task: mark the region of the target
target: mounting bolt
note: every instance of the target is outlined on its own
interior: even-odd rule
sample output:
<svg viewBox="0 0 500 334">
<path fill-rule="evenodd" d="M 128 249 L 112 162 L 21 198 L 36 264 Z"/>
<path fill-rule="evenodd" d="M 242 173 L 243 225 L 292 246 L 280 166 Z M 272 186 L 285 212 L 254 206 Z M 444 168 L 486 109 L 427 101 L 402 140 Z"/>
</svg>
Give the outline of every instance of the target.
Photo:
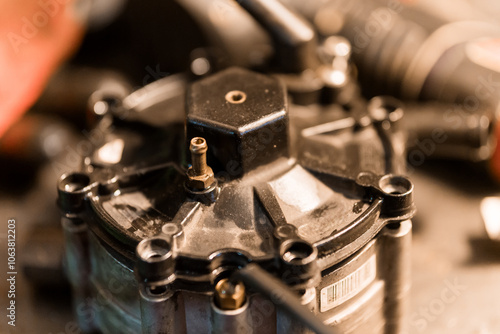
<svg viewBox="0 0 500 334">
<path fill-rule="evenodd" d="M 206 158 L 206 153 L 208 149 L 208 146 L 205 139 L 201 137 L 193 137 L 190 142 L 190 150 L 191 154 L 192 166 L 188 169 L 187 173 L 188 179 L 187 185 L 189 189 L 196 191 L 201 191 L 209 188 L 214 185 L 215 181 L 213 170 L 207 165 Z"/>
<path fill-rule="evenodd" d="M 235 310 L 239 308 L 244 304 L 245 300 L 245 289 L 244 285 L 240 282 L 231 282 L 228 278 L 222 279 L 216 284 L 215 291 L 215 302 L 218 307 L 224 310 Z"/>
</svg>

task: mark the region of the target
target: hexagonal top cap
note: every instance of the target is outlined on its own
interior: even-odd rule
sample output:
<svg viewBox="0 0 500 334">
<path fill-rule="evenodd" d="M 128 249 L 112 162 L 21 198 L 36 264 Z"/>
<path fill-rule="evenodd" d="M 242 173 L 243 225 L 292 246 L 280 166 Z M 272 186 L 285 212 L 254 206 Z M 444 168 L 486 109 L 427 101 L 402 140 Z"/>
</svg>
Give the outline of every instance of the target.
<svg viewBox="0 0 500 334">
<path fill-rule="evenodd" d="M 288 155 L 288 119 L 286 95 L 284 87 L 278 79 L 239 68 L 230 68 L 193 84 L 187 94 L 187 138 L 198 136 L 204 137 L 210 146 L 208 160 L 214 169 L 227 170 L 229 163 L 234 175 L 240 175 L 260 165 L 268 163 L 283 155 Z"/>
</svg>

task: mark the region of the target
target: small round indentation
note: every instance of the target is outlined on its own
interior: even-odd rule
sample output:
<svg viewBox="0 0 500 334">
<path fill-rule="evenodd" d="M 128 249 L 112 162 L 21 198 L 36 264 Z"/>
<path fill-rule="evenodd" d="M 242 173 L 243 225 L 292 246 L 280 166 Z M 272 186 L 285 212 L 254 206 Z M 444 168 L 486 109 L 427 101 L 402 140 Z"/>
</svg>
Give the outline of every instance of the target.
<svg viewBox="0 0 500 334">
<path fill-rule="evenodd" d="M 227 93 L 225 96 L 226 101 L 233 104 L 239 104 L 245 102 L 247 95 L 243 92 L 238 90 L 234 90 Z"/>
<path fill-rule="evenodd" d="M 275 228 L 275 236 L 281 239 L 291 238 L 297 234 L 297 230 L 296 227 L 290 224 L 284 224 L 286 225 L 281 225 Z"/>
<path fill-rule="evenodd" d="M 359 185 L 364 186 L 370 186 L 372 185 L 374 181 L 375 175 L 369 172 L 362 172 L 357 175 L 356 181 Z"/>
<path fill-rule="evenodd" d="M 59 184 L 59 189 L 63 190 L 63 191 L 72 193 L 81 191 L 90 184 L 90 178 L 86 174 L 80 173 L 72 173 L 62 177 Z"/>
<path fill-rule="evenodd" d="M 406 177 L 393 175 L 386 175 L 379 180 L 379 186 L 382 191 L 387 194 L 392 195 L 405 195 L 410 193 L 413 189 L 413 184 Z"/>
<path fill-rule="evenodd" d="M 152 263 L 159 262 L 169 258 L 172 254 L 171 251 L 171 247 L 167 239 L 155 237 L 155 238 L 145 239 L 138 244 L 137 249 L 137 253 L 141 260 L 145 262 Z"/>
<path fill-rule="evenodd" d="M 163 233 L 169 235 L 174 235 L 181 231 L 178 225 L 174 223 L 165 223 L 167 224 L 163 225 L 162 230 Z"/>
</svg>

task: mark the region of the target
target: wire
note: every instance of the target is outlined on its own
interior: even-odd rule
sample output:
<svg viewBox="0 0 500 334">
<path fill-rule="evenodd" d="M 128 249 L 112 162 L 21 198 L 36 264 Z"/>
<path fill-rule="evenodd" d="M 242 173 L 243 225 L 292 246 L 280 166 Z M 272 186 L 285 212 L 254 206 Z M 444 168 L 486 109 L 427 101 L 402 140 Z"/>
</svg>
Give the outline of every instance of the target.
<svg viewBox="0 0 500 334">
<path fill-rule="evenodd" d="M 237 281 L 240 281 L 268 297 L 277 307 L 281 308 L 292 316 L 300 320 L 305 325 L 314 331 L 318 334 L 340 334 L 336 329 L 327 326 L 305 307 L 301 304 L 300 300 L 293 291 L 292 291 L 283 283 L 265 271 L 255 264 L 249 264 L 234 273 L 231 278 Z"/>
</svg>

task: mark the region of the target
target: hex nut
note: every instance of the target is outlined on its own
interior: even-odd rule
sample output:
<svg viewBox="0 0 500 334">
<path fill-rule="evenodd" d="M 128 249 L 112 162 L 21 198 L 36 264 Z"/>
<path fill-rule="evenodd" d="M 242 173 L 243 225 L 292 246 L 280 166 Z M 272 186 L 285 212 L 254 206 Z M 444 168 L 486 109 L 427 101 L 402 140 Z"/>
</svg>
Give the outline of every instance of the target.
<svg viewBox="0 0 500 334">
<path fill-rule="evenodd" d="M 189 168 L 187 172 L 188 179 L 187 184 L 188 187 L 194 190 L 202 190 L 206 189 L 210 187 L 214 184 L 215 180 L 214 174 L 212 169 L 211 168 L 207 166 L 206 173 L 205 173 L 201 175 L 196 175 L 192 167 Z"/>
</svg>

